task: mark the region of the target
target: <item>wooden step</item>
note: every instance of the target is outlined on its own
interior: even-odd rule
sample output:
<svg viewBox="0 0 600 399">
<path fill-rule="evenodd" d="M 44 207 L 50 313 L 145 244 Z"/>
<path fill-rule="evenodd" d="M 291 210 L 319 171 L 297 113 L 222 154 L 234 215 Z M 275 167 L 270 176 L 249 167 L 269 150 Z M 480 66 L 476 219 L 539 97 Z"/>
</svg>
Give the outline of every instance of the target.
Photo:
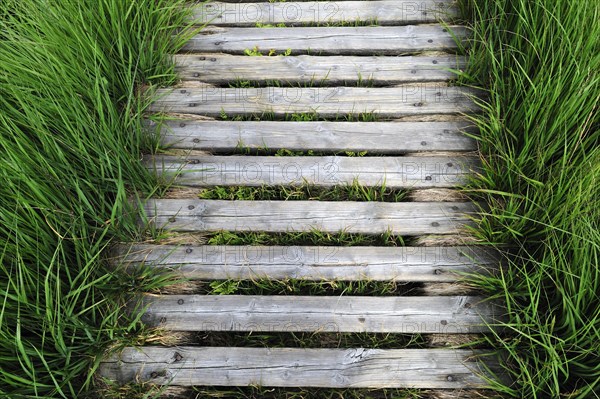
<svg viewBox="0 0 600 399">
<path fill-rule="evenodd" d="M 459 46 L 456 41 L 466 46 L 467 29 L 463 26 L 417 25 L 394 27 L 301 27 L 279 28 L 236 28 L 214 27 L 206 28 L 198 35 L 191 38 L 181 50 L 185 52 L 219 52 L 237 54 L 243 54 L 247 50 L 256 48 L 267 53 L 273 50 L 280 54 L 291 51 L 291 55 L 307 54 L 318 55 L 397 55 L 426 51 L 443 51 L 456 50 Z"/>
<path fill-rule="evenodd" d="M 413 188 L 450 188 L 465 185 L 478 167 L 478 159 L 473 157 L 359 157 L 337 156 L 220 156 L 209 155 L 184 157 L 172 156 L 158 156 L 151 158 L 146 165 L 160 176 L 178 185 L 198 187 L 215 186 L 251 186 L 260 187 L 266 185 L 289 186 L 313 185 L 320 187 L 330 187 L 357 183 L 364 187 Z"/>
<path fill-rule="evenodd" d="M 214 117 L 229 116 L 251 116 L 267 114 L 280 118 L 295 114 L 308 113 L 330 118 L 343 117 L 349 114 L 359 115 L 365 113 L 371 113 L 377 116 L 390 118 L 444 114 L 454 115 L 479 111 L 472 99 L 478 92 L 467 88 L 437 85 L 431 86 L 423 84 L 397 87 L 375 88 L 351 87 L 316 87 L 310 88 L 286 87 L 236 88 L 200 87 L 185 87 L 174 90 L 170 89 L 159 89 L 156 94 L 158 99 L 149 107 L 149 111 L 160 112 L 205 115 Z"/>
<path fill-rule="evenodd" d="M 450 0 L 421 0 L 417 2 L 413 0 L 383 0 L 379 1 L 343 1 L 299 2 L 270 2 L 234 3 L 218 2 L 202 3 L 192 8 L 193 14 L 193 21 L 199 24 L 208 24 L 224 26 L 255 26 L 259 24 L 273 24 L 302 25 L 320 23 L 351 23 L 355 21 L 371 21 L 379 25 L 397 25 L 427 23 L 434 23 L 441 19 L 448 20 L 457 17 L 459 13 L 455 2 Z"/>
<path fill-rule="evenodd" d="M 430 282 L 434 283 L 459 281 L 466 273 L 485 273 L 498 268 L 499 259 L 490 251 L 480 247 L 362 247 L 310 246 L 217 246 L 213 245 L 189 246 L 136 244 L 118 247 L 114 256 L 113 263 L 133 267 L 143 265 L 160 269 L 176 270 L 183 278 L 205 280 L 255 280 L 262 279 L 281 280 L 296 279 L 320 281 L 361 281 Z"/>
<path fill-rule="evenodd" d="M 441 82 L 456 78 L 455 71 L 464 69 L 467 61 L 464 57 L 453 55 L 386 57 L 356 56 L 318 56 L 302 55 L 298 56 L 256 57 L 222 54 L 181 54 L 175 56 L 176 70 L 181 79 L 197 81 L 218 85 L 224 85 L 238 81 L 246 81 L 262 83 L 282 82 L 287 85 L 309 84 L 328 85 L 346 85 L 369 84 L 379 86 L 415 82 Z"/>
<path fill-rule="evenodd" d="M 203 150 L 217 152 L 229 152 L 245 148 L 256 149 L 306 151 L 310 150 L 335 152 L 346 151 L 365 151 L 381 154 L 400 154 L 408 152 L 426 151 L 473 151 L 477 149 L 476 141 L 462 133 L 477 134 L 477 129 L 468 122 L 331 122 L 215 121 L 187 120 L 172 120 L 160 125 L 160 133 L 162 145 L 172 148 Z"/>
<path fill-rule="evenodd" d="M 346 202 L 296 201 L 238 201 L 171 199 L 150 199 L 143 205 L 148 221 L 158 228 L 165 228 L 176 231 L 207 232 L 221 231 L 308 232 L 315 230 L 332 233 L 344 232 L 349 233 L 376 234 L 390 233 L 395 235 L 454 234 L 463 231 L 465 225 L 472 225 L 471 218 L 477 210 L 477 206 L 471 202 L 459 203 L 441 203 L 435 202 L 419 203 Z"/>
<path fill-rule="evenodd" d="M 142 303 L 144 314 L 141 319 L 147 325 L 175 331 L 229 331 L 280 332 L 419 333 L 480 333 L 490 331 L 486 324 L 494 324 L 497 311 L 490 302 L 483 302 L 483 298 L 470 296 L 397 296 L 393 297 L 323 296 L 268 296 L 246 295 L 152 295 L 148 294 L 143 297 Z"/>
<path fill-rule="evenodd" d="M 370 388 L 481 388 L 487 385 L 483 377 L 486 373 L 476 360 L 476 356 L 484 355 L 482 351 L 438 349 L 320 349 L 274 348 L 186 347 L 169 348 L 161 347 L 129 347 L 107 359 L 100 365 L 99 376 L 124 383 L 129 382 L 149 382 L 162 385 L 204 386 L 208 385 L 223 386 L 307 387 Z M 485 364 L 493 370 L 498 368 L 487 356 Z"/>
</svg>

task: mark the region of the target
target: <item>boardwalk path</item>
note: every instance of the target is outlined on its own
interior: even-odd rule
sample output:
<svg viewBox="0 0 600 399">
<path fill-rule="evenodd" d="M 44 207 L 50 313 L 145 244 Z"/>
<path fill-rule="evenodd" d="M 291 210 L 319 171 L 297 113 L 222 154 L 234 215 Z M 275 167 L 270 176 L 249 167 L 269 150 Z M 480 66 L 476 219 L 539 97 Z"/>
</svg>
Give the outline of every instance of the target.
<svg viewBox="0 0 600 399">
<path fill-rule="evenodd" d="M 460 272 L 486 272 L 498 266 L 494 256 L 477 247 L 457 246 L 478 207 L 464 200 L 455 190 L 477 170 L 476 144 L 468 135 L 477 133 L 462 114 L 478 111 L 469 90 L 447 84 L 467 60 L 457 52 L 467 36 L 466 28 L 452 24 L 458 12 L 454 3 L 448 0 L 425 1 L 370 1 L 251 3 L 215 2 L 193 6 L 197 22 L 210 24 L 175 57 L 182 82 L 178 88 L 161 91 L 152 110 L 175 114 L 176 118 L 160 126 L 161 140 L 178 155 L 154 156 L 146 165 L 184 189 L 177 198 L 153 199 L 145 204 L 149 224 L 172 231 L 193 234 L 225 231 L 279 233 L 312 232 L 402 236 L 408 244 L 402 247 L 253 246 L 169 245 L 140 244 L 118 248 L 118 262 L 176 270 L 190 280 L 234 280 L 389 281 L 414 284 L 415 289 L 403 295 L 382 296 L 180 295 L 144 295 L 144 323 L 171 331 L 390 333 L 423 334 L 430 337 L 430 347 L 387 349 L 341 348 L 337 349 L 218 347 L 191 346 L 130 348 L 105 360 L 100 374 L 121 382 L 141 381 L 178 386 L 204 385 L 466 389 L 485 387 L 482 368 L 474 359 L 481 351 L 432 347 L 438 339 L 470 341 L 469 334 L 483 333 L 499 314 L 495 306 L 458 283 Z M 407 191 L 402 202 L 286 201 L 239 201 L 199 199 L 195 192 L 215 186 L 297 186 L 306 184 L 324 189 L 351 184 Z M 296 156 L 274 156 L 277 150 L 295 151 Z M 364 153 L 362 157 L 349 156 L 348 151 Z"/>
</svg>

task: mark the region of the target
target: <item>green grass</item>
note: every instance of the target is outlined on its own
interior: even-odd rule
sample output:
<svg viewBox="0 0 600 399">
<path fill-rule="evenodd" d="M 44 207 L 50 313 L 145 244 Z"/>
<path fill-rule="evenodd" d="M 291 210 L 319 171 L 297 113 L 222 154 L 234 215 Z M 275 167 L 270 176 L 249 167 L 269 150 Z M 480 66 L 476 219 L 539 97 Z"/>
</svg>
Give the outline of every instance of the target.
<svg viewBox="0 0 600 399">
<path fill-rule="evenodd" d="M 490 97 L 482 104 L 483 114 L 474 118 L 481 130 L 480 146 L 485 162 L 481 176 L 472 186 L 471 193 L 491 206 L 475 231 L 482 240 L 500 248 L 504 243 L 517 249 L 516 257 L 509 259 L 507 271 L 496 278 L 480 278 L 478 282 L 490 294 L 507 301 L 507 336 L 492 336 L 489 342 L 507 355 L 505 365 L 514 380 L 513 386 L 497 386 L 500 391 L 517 398 L 600 398 L 600 108 L 600 3 L 591 1 L 576 2 L 567 0 L 471 0 L 462 2 L 468 20 L 474 21 L 470 65 L 460 79 L 463 83 L 487 88 Z"/>
<path fill-rule="evenodd" d="M 384 120 L 374 112 L 360 112 L 344 114 L 339 114 L 332 117 L 321 116 L 317 111 L 298 113 L 292 113 L 286 114 L 280 117 L 271 112 L 265 112 L 260 114 L 248 115 L 229 115 L 224 111 L 222 111 L 219 117 L 221 120 L 238 121 L 275 121 L 279 120 L 297 122 L 329 121 L 346 122 L 373 122 Z"/>
<path fill-rule="evenodd" d="M 367 201 L 390 202 L 398 202 L 403 201 L 407 194 L 407 190 L 397 189 L 391 189 L 385 186 L 373 187 L 366 187 L 359 184 L 355 181 L 353 184 L 341 185 L 330 187 L 317 187 L 309 184 L 305 184 L 298 186 L 266 186 L 258 187 L 236 186 L 219 186 L 212 188 L 202 189 L 199 194 L 199 198 L 204 199 L 233 200 L 297 200 L 304 201 L 308 200 L 331 201 Z"/>
<path fill-rule="evenodd" d="M 304 88 L 341 86 L 350 87 L 376 87 L 373 77 L 364 78 L 360 72 L 356 75 L 356 81 L 332 82 L 328 80 L 329 70 L 327 74 L 325 77 L 318 79 L 314 76 L 309 80 L 304 82 L 299 81 L 295 82 L 278 80 L 252 81 L 244 79 L 237 79 L 226 83 L 226 86 L 230 88 L 251 88 L 274 87 Z"/>
<path fill-rule="evenodd" d="M 388 233 L 377 235 L 351 234 L 352 233 L 341 232 L 334 234 L 315 230 L 310 232 L 267 233 L 261 232 L 234 232 L 224 231 L 208 235 L 207 240 L 210 245 L 263 245 L 286 246 L 299 246 L 304 245 L 311 246 L 405 246 L 405 238 Z"/>
<path fill-rule="evenodd" d="M 188 389 L 176 390 L 176 397 L 182 399 L 209 399 L 213 398 L 242 399 L 358 399 L 432 399 L 436 396 L 431 396 L 426 392 L 416 389 L 338 389 L 316 388 L 307 389 L 301 388 L 272 388 L 255 386 L 243 387 L 207 387 L 199 386 Z M 108 390 L 103 399 L 136 399 L 142 397 L 152 397 L 160 392 L 148 384 L 128 384 L 128 385 Z M 491 396 L 487 399 L 496 399 Z M 114 395 L 117 390 L 118 394 Z"/>
<path fill-rule="evenodd" d="M 109 345 L 124 344 L 135 339 L 139 329 L 135 320 L 125 320 L 119 308 L 126 296 L 142 289 L 150 289 L 166 282 L 147 274 L 140 274 L 134 280 L 104 267 L 103 252 L 114 239 L 130 239 L 136 235 L 135 214 L 127 198 L 151 193 L 157 183 L 139 162 L 140 151 L 155 145 L 142 134 L 141 115 L 147 104 L 140 94 L 148 87 L 174 83 L 173 65 L 166 55 L 183 45 L 186 35 L 173 39 L 171 34 L 184 26 L 183 0 L 66 0 L 51 2 L 43 0 L 3 0 L 0 6 L 0 180 L 0 396 L 11 398 L 84 398 L 93 386 L 91 377 L 101 354 Z"/>
<path fill-rule="evenodd" d="M 254 25 L 258 28 L 284 28 L 292 26 L 311 27 L 354 27 L 375 26 L 379 25 L 377 18 L 370 19 L 363 20 L 359 19 L 352 20 L 332 21 L 314 21 L 308 22 L 287 24 L 287 23 L 268 24 L 258 22 Z"/>
<path fill-rule="evenodd" d="M 418 283 L 400 283 L 393 281 L 313 281 L 294 279 L 280 280 L 256 279 L 254 280 L 233 280 L 213 281 L 209 283 L 199 282 L 195 286 L 194 294 L 211 295 L 278 295 L 333 296 L 353 295 L 360 296 L 402 296 L 417 292 L 422 285 Z"/>
</svg>

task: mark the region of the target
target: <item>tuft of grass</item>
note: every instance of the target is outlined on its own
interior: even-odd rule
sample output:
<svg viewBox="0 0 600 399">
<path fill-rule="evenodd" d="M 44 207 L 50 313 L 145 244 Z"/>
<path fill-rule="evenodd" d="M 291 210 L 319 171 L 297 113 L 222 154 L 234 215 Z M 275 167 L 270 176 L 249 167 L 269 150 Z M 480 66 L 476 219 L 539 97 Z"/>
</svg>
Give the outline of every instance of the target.
<svg viewBox="0 0 600 399">
<path fill-rule="evenodd" d="M 177 387 L 166 390 L 163 397 L 174 397 L 184 399 L 204 399 L 217 398 L 240 399 L 338 399 L 342 398 L 355 399 L 432 399 L 440 397 L 433 392 L 414 389 L 363 389 L 351 388 L 345 389 L 313 388 L 309 389 L 301 388 L 273 388 L 257 386 L 241 387 L 216 387 L 199 386 L 190 388 Z M 142 397 L 156 397 L 151 395 L 156 394 L 156 390 L 146 384 L 133 383 L 122 387 L 118 395 L 105 396 L 109 399 L 122 399 Z M 130 396 L 134 394 L 140 396 Z"/>
<path fill-rule="evenodd" d="M 304 201 L 308 200 L 331 201 L 367 201 L 390 202 L 399 202 L 404 200 L 407 194 L 407 190 L 397 189 L 390 189 L 384 185 L 379 187 L 366 187 L 361 185 L 356 181 L 351 184 L 341 185 L 330 187 L 316 187 L 312 185 L 305 184 L 298 186 L 266 186 L 258 187 L 236 186 L 219 186 L 212 188 L 202 189 L 199 194 L 199 198 L 204 199 L 233 200 L 297 200 Z"/>
<path fill-rule="evenodd" d="M 423 285 L 416 283 L 400 283 L 393 281 L 313 281 L 294 279 L 280 280 L 282 281 L 262 279 L 258 280 L 234 280 L 214 281 L 207 284 L 198 284 L 198 294 L 215 295 L 296 295 L 319 296 L 340 296 L 344 295 L 365 296 L 400 296 L 412 294 Z"/>
<path fill-rule="evenodd" d="M 373 112 L 360 112 L 345 114 L 340 114 L 333 117 L 326 117 L 321 115 L 316 111 L 300 113 L 294 113 L 286 114 L 282 117 L 277 116 L 271 112 L 265 112 L 260 114 L 250 115 L 229 115 L 223 110 L 220 114 L 220 120 L 241 121 L 274 121 L 279 120 L 295 122 L 331 121 L 350 122 L 375 122 L 385 120 Z"/>
<path fill-rule="evenodd" d="M 415 389 L 338 389 L 316 388 L 312 389 L 292 388 L 241 387 L 239 388 L 220 388 L 196 387 L 194 392 L 190 397 L 194 396 L 206 398 L 256 399 L 338 399 L 342 398 L 353 399 L 414 399 L 427 398 L 427 395 Z"/>
<path fill-rule="evenodd" d="M 517 398 L 600 398 L 600 107 L 600 7 L 598 2 L 576 2 L 565 0 L 463 0 L 463 9 L 474 23 L 469 66 L 461 77 L 462 83 L 487 88 L 489 98 L 481 103 L 484 114 L 472 117 L 481 130 L 479 138 L 484 163 L 481 174 L 469 191 L 490 206 L 474 232 L 481 240 L 502 250 L 503 244 L 517 248 L 515 257 L 507 255 L 507 268 L 500 276 L 479 278 L 477 283 L 492 295 L 505 301 L 508 320 L 504 326 L 510 336 L 493 335 L 489 341 L 505 354 L 505 366 L 514 381 L 512 385 L 496 385 L 499 391 Z"/>
<path fill-rule="evenodd" d="M 379 235 L 350 234 L 343 231 L 335 234 L 315 230 L 310 232 L 267 233 L 261 232 L 234 232 L 224 231 L 208 235 L 207 240 L 209 245 L 263 245 L 286 246 L 300 246 L 304 245 L 323 246 L 405 246 L 405 238 L 387 233 Z"/>
<path fill-rule="evenodd" d="M 277 53 L 279 52 L 278 51 L 274 49 L 270 49 L 266 51 L 264 51 L 260 50 L 258 46 L 254 46 L 253 48 L 244 50 L 244 54 L 251 57 L 262 56 L 289 56 L 292 54 L 292 50 L 289 48 L 282 52 Z M 260 27 L 267 27 L 267 26 L 257 26 Z M 273 26 L 269 26 L 268 27 L 272 27 Z"/>
<path fill-rule="evenodd" d="M 0 382 L 0 396 L 10 398 L 65 398 L 84 397 L 92 388 L 92 377 L 103 351 L 116 342 L 124 344 L 134 339 L 140 330 L 136 320 L 126 320 L 120 309 L 126 296 L 136 291 L 165 284 L 168 279 L 140 273 L 134 280 L 104 266 L 103 254 L 113 240 L 129 239 L 137 234 L 136 213 L 128 198 L 153 193 L 156 183 L 139 161 L 141 151 L 156 145 L 142 133 L 142 114 L 148 103 L 140 94 L 154 86 L 172 84 L 176 78 L 169 54 L 180 48 L 189 36 L 185 30 L 186 13 L 183 0 L 64 0 L 59 2 L 40 0 L 5 0 L 0 3 L 0 178 Z"/>
</svg>

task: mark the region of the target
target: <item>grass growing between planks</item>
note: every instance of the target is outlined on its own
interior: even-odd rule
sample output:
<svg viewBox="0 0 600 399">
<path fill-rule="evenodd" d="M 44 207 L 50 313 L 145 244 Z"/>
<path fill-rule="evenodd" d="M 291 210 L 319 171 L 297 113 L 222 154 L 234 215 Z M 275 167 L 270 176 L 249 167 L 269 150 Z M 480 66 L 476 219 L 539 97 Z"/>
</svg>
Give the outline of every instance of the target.
<svg viewBox="0 0 600 399">
<path fill-rule="evenodd" d="M 478 283 L 490 293 L 506 301 L 509 320 L 506 326 L 508 335 L 491 337 L 490 342 L 507 355 L 505 365 L 515 383 L 509 386 L 498 386 L 499 390 L 513 397 L 524 398 L 600 398 L 600 36 L 600 3 L 562 0 L 471 0 L 463 2 L 468 18 L 474 22 L 470 65 L 461 78 L 468 84 L 481 85 L 489 90 L 489 98 L 483 105 L 483 114 L 474 118 L 481 130 L 480 144 L 485 160 L 483 172 L 471 191 L 487 202 L 491 209 L 479 223 L 479 237 L 497 247 L 507 244 L 518 249 L 517 258 L 510 258 L 507 271 L 496 278 L 481 278 Z"/>
<path fill-rule="evenodd" d="M 113 239 L 129 239 L 136 234 L 135 213 L 128 206 L 128 198 L 135 193 L 152 193 L 156 182 L 139 162 L 140 150 L 152 146 L 142 134 L 141 115 L 148 102 L 139 99 L 143 87 L 174 82 L 173 66 L 167 55 L 182 46 L 186 35 L 173 39 L 172 34 L 186 24 L 181 0 L 65 0 L 58 2 L 39 0 L 5 0 L 0 3 L 0 178 L 0 382 L 0 396 L 11 398 L 85 398 L 93 388 L 91 376 L 102 352 L 110 345 L 136 339 L 136 321 L 123 320 L 119 307 L 123 296 L 136 290 L 156 288 L 165 281 L 142 273 L 137 279 L 125 278 L 103 267 L 102 254 Z"/>
</svg>

